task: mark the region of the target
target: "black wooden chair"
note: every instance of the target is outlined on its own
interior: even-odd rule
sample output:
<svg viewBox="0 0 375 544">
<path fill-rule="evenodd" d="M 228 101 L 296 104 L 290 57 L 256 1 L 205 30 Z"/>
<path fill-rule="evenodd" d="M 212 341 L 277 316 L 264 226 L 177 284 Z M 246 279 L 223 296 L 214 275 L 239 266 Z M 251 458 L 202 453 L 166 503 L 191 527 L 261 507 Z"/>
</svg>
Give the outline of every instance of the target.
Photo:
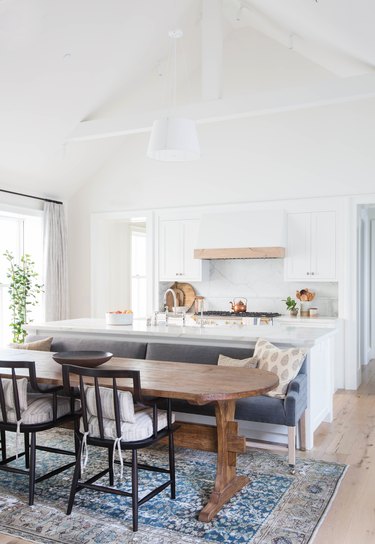
<svg viewBox="0 0 375 544">
<path fill-rule="evenodd" d="M 25 474 L 29 476 L 29 505 L 33 505 L 34 500 L 35 484 L 56 475 L 65 470 L 75 465 L 75 460 L 57 468 L 41 476 L 36 477 L 36 449 L 76 457 L 79 442 L 75 441 L 75 452 L 60 449 L 36 444 L 36 433 L 47 430 L 77 418 L 74 408 L 75 400 L 70 397 L 57 396 L 57 392 L 62 390 L 62 386 L 38 385 L 35 370 L 35 361 L 0 361 L 0 424 L 2 459 L 0 463 L 0 470 L 18 474 Z M 16 432 L 16 454 L 8 457 L 6 451 L 6 431 Z M 25 456 L 25 469 L 9 465 L 21 456 Z M 20 434 L 24 435 L 24 451 L 19 452 L 18 438 Z M 9 378 L 3 377 L 9 374 Z"/>
<path fill-rule="evenodd" d="M 147 406 L 142 405 L 140 375 L 139 371 L 107 369 L 95 369 L 64 365 L 63 375 L 66 391 L 71 391 L 71 385 L 77 385 L 77 375 L 79 379 L 79 392 L 81 403 L 81 418 L 79 432 L 80 445 L 66 514 L 71 514 L 76 493 L 84 488 L 105 493 L 112 493 L 132 498 L 133 531 L 138 531 L 138 507 L 154 497 L 169 486 L 171 490 L 171 498 L 175 499 L 175 469 L 173 433 L 176 427 L 173 423 L 174 417 L 171 410 L 171 403 L 168 398 L 166 411 L 158 410 L 156 400 L 147 401 Z M 169 468 L 165 469 L 138 463 L 137 454 L 138 450 L 149 446 L 165 437 L 169 437 Z M 84 461 L 88 459 L 87 445 L 108 448 L 108 467 L 85 481 L 81 477 L 84 465 Z M 169 474 L 169 479 L 139 500 L 138 495 L 138 469 Z M 114 457 L 118 449 L 120 459 L 115 463 L 131 467 L 131 493 L 114 487 Z M 133 392 L 119 390 L 118 380 L 128 379 Z M 122 450 L 131 450 L 132 454 L 131 462 L 123 461 Z M 94 483 L 105 475 L 109 473 L 109 486 Z"/>
</svg>

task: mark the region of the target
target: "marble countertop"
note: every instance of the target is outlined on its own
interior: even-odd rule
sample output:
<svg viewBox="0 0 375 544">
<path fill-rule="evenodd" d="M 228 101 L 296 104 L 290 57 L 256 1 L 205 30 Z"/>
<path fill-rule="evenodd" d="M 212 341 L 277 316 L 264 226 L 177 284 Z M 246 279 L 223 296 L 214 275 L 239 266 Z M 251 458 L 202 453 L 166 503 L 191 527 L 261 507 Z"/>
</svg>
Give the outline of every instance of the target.
<svg viewBox="0 0 375 544">
<path fill-rule="evenodd" d="M 167 341 L 182 341 L 196 343 L 211 343 L 216 344 L 220 343 L 253 344 L 261 337 L 265 338 L 277 344 L 286 344 L 307 347 L 311 347 L 329 335 L 335 334 L 336 330 L 332 325 L 313 327 L 303 327 L 285 322 L 280 322 L 273 326 L 230 325 L 211 327 L 201 327 L 197 325 L 184 326 L 160 324 L 156 326 L 148 326 L 145 320 L 134 320 L 133 325 L 107 325 L 104 319 L 86 318 L 51 322 L 37 324 L 33 323 L 27 326 L 29 334 L 51 333 L 67 335 L 67 333 L 102 336 L 112 335 L 118 337 L 126 337 L 140 340 L 145 339 L 151 339 Z"/>
<path fill-rule="evenodd" d="M 303 317 L 299 316 L 295 317 L 292 317 L 288 315 L 283 315 L 274 319 L 275 323 L 283 325 L 285 324 L 297 326 L 326 327 L 336 327 L 339 321 L 340 321 L 338 317 L 321 316 L 313 317 Z"/>
</svg>

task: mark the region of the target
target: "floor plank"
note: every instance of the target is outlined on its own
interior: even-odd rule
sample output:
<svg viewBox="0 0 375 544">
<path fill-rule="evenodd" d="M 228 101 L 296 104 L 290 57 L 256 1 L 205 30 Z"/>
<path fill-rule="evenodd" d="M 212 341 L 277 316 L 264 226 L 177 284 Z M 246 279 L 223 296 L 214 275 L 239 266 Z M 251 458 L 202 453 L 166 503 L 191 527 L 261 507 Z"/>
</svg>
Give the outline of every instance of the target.
<svg viewBox="0 0 375 544">
<path fill-rule="evenodd" d="M 313 450 L 306 452 L 298 452 L 299 457 L 304 457 L 342 463 L 350 465 L 338 491 L 335 499 L 314 540 L 314 544 L 351 544 L 355 542 L 359 544 L 374 544 L 375 540 L 375 359 L 363 371 L 363 381 L 361 387 L 356 392 L 338 391 L 334 398 L 334 418 L 332 423 L 323 423 L 315 433 L 315 446 Z M 5 535 L 0 535 L 0 544 L 28 544 L 28 541 Z"/>
</svg>

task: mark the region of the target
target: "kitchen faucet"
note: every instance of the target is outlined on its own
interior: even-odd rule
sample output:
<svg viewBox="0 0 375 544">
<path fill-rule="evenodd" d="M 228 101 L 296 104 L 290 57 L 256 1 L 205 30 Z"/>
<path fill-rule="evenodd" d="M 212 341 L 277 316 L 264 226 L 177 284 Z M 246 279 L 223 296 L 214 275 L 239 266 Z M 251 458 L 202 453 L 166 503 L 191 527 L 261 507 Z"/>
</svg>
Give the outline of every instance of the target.
<svg viewBox="0 0 375 544">
<path fill-rule="evenodd" d="M 173 298 L 173 307 L 175 315 L 177 312 L 177 299 L 176 294 L 173 289 L 169 288 L 165 291 L 164 296 L 164 307 L 166 314 L 168 311 L 168 307 L 166 303 L 167 299 L 167 294 L 170 292 L 172 294 Z"/>
</svg>

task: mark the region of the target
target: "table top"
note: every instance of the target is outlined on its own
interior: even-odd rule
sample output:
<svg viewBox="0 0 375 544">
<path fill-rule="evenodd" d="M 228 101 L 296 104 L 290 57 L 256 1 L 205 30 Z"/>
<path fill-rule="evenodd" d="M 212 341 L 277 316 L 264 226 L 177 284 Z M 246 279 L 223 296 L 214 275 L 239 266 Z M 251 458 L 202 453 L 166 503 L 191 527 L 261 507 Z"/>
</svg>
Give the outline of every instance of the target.
<svg viewBox="0 0 375 544">
<path fill-rule="evenodd" d="M 197 404 L 204 404 L 214 401 L 237 399 L 263 394 L 275 388 L 278 384 L 278 377 L 273 373 L 261 369 L 237 368 L 213 365 L 118 358 L 115 357 L 98 368 L 128 369 L 126 370 L 139 370 L 141 374 L 141 385 L 142 393 L 146 396 L 153 396 L 182 399 Z M 49 383 L 58 384 L 62 382 L 62 366 L 54 361 L 51 352 L 5 349 L 0 351 L 0 361 L 35 361 L 37 378 L 42 383 Z M 119 380 L 118 385 L 123 389 L 130 389 L 128 380 Z M 19 375 L 23 374 L 19 371 Z"/>
</svg>

